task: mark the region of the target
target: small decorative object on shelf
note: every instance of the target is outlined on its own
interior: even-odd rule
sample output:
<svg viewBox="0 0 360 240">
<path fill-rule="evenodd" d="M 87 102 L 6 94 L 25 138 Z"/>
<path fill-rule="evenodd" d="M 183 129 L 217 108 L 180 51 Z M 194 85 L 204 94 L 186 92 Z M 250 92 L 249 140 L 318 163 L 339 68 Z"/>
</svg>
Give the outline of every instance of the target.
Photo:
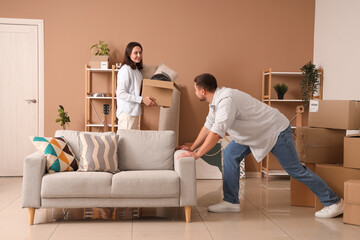
<svg viewBox="0 0 360 240">
<path fill-rule="evenodd" d="M 308 63 L 301 67 L 300 71 L 301 70 L 303 75 L 303 79 L 300 85 L 301 85 L 301 89 L 303 104 L 305 108 L 309 105 L 309 100 L 313 98 L 315 92 L 317 92 L 318 87 L 320 83 L 319 78 L 319 72 L 315 65 L 310 61 Z"/>
<path fill-rule="evenodd" d="M 56 123 L 60 122 L 60 123 L 64 130 L 66 129 L 66 123 L 70 127 L 69 122 L 71 122 L 67 112 L 64 111 L 64 107 L 61 105 L 59 105 L 59 109 L 58 110 L 59 114 L 58 117 L 60 117 L 56 119 Z"/>
<path fill-rule="evenodd" d="M 283 84 L 278 83 L 273 86 L 273 87 L 276 92 L 278 96 L 278 99 L 284 99 L 284 95 L 288 90 L 288 86 L 286 84 L 282 83 Z"/>
<path fill-rule="evenodd" d="M 90 49 L 91 53 L 91 58 L 89 63 L 90 67 L 91 68 L 108 69 L 109 58 L 109 54 L 110 50 L 108 47 L 108 43 L 107 45 L 104 41 L 99 41 L 99 43 L 92 45 Z"/>
</svg>

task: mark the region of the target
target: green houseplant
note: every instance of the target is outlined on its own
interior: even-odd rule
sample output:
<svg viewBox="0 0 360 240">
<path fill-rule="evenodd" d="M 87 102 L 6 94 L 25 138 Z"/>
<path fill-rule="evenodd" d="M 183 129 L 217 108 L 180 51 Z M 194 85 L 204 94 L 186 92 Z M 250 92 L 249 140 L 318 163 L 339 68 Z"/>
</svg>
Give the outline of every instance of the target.
<svg viewBox="0 0 360 240">
<path fill-rule="evenodd" d="M 278 83 L 273 86 L 273 87 L 276 92 L 278 96 L 278 99 L 282 99 L 284 98 L 284 94 L 288 91 L 288 86 L 286 84 L 282 83 L 283 84 Z"/>
<path fill-rule="evenodd" d="M 91 56 L 89 64 L 90 68 L 97 68 L 104 69 L 108 69 L 109 56 L 110 50 L 108 46 L 108 44 L 103 41 L 99 41 L 99 43 L 97 43 L 91 46 L 90 49 Z"/>
<path fill-rule="evenodd" d="M 66 129 L 66 123 L 69 127 L 70 117 L 69 118 L 68 113 L 64 111 L 64 107 L 61 105 L 59 105 L 59 109 L 57 110 L 59 114 L 58 115 L 59 118 L 56 119 L 56 123 L 60 122 L 60 123 L 64 130 Z"/>
<path fill-rule="evenodd" d="M 99 41 L 99 43 L 97 43 L 91 46 L 90 51 L 91 49 L 91 54 L 99 56 L 109 56 L 110 49 L 108 48 L 108 44 L 107 44 L 103 41 Z"/>
<path fill-rule="evenodd" d="M 303 75 L 303 78 L 300 84 L 301 86 L 301 90 L 303 103 L 304 107 L 307 107 L 311 98 L 313 97 L 315 92 L 316 92 L 319 85 L 319 74 L 318 70 L 314 64 L 311 61 L 301 67 L 301 71 Z"/>
</svg>

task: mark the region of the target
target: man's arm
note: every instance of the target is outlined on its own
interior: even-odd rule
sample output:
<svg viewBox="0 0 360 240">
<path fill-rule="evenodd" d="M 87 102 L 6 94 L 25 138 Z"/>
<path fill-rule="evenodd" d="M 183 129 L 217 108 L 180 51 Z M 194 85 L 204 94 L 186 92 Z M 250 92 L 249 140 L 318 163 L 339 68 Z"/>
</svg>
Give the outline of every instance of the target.
<svg viewBox="0 0 360 240">
<path fill-rule="evenodd" d="M 203 144 L 203 143 L 208 135 L 210 131 L 210 130 L 203 126 L 198 135 L 196 139 L 190 148 L 184 145 L 177 147 L 176 150 L 181 149 L 183 150 L 194 151 Z"/>
<path fill-rule="evenodd" d="M 203 126 L 197 137 L 195 141 L 192 145 L 189 150 L 191 151 L 195 151 L 198 148 L 203 144 L 207 137 L 210 132 L 209 128 L 208 130 L 205 126 Z"/>
<path fill-rule="evenodd" d="M 189 151 L 183 153 L 178 156 L 178 158 L 185 157 L 194 157 L 195 159 L 199 158 L 205 154 L 214 147 L 216 143 L 220 140 L 221 137 L 217 134 L 208 130 L 209 132 L 206 137 L 201 146 L 197 152 Z M 195 144 L 194 142 L 193 147 Z M 199 135 L 198 138 L 200 135 L 199 133 Z"/>
</svg>

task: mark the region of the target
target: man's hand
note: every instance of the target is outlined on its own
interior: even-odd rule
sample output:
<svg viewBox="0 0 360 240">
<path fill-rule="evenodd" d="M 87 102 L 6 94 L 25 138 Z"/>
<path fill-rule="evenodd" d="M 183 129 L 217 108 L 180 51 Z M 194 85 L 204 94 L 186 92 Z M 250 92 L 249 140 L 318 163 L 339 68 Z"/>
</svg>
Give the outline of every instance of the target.
<svg viewBox="0 0 360 240">
<path fill-rule="evenodd" d="M 152 97 L 143 97 L 142 102 L 143 103 L 147 106 L 157 106 L 156 102 L 155 101 L 157 100 Z"/>
<path fill-rule="evenodd" d="M 183 145 L 176 147 L 175 150 L 183 150 L 190 151 L 190 147 L 189 147 L 185 145 Z"/>
<path fill-rule="evenodd" d="M 177 159 L 184 157 L 193 157 L 194 159 L 198 159 L 199 157 L 197 153 L 189 151 L 187 151 L 183 153 L 178 156 Z"/>
</svg>

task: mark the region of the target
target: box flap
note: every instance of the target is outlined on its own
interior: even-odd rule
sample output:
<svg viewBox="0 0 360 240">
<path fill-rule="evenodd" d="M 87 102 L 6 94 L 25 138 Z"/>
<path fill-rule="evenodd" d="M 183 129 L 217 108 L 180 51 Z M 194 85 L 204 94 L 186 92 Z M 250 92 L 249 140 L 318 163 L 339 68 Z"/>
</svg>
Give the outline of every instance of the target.
<svg viewBox="0 0 360 240">
<path fill-rule="evenodd" d="M 148 86 L 163 88 L 169 89 L 173 89 L 174 83 L 174 82 L 165 81 L 157 80 L 148 79 L 144 79 L 143 81 L 143 85 Z"/>
<path fill-rule="evenodd" d="M 355 134 L 347 135 L 346 138 L 360 138 L 360 133 Z"/>
</svg>

